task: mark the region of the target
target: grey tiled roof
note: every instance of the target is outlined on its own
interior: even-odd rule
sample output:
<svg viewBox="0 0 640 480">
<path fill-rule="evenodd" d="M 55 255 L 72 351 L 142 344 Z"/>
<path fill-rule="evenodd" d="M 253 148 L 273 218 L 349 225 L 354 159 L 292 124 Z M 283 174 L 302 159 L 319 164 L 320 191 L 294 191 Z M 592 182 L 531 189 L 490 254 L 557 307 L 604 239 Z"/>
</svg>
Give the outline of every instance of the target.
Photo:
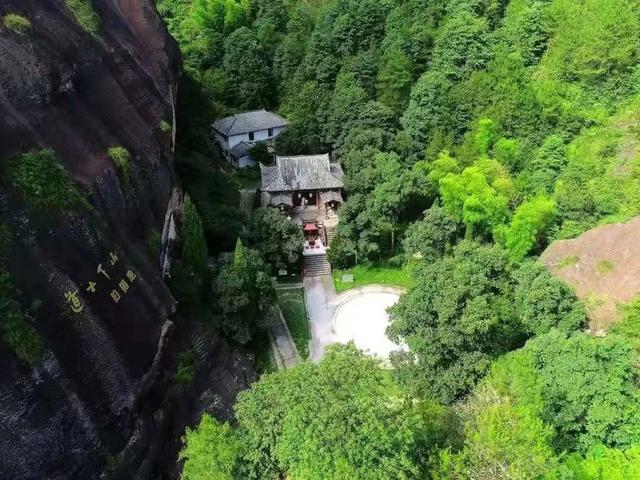
<svg viewBox="0 0 640 480">
<path fill-rule="evenodd" d="M 328 154 L 307 156 L 276 157 L 276 166 L 261 166 L 262 178 L 262 191 L 277 192 L 305 190 L 319 190 L 344 188 L 343 180 L 344 174 L 339 164 L 330 162 Z"/>
<path fill-rule="evenodd" d="M 324 192 L 320 192 L 320 199 L 322 204 L 326 204 L 333 201 L 336 202 L 340 203 L 344 203 L 344 200 L 341 193 L 340 192 L 332 191 L 328 191 Z"/>
<path fill-rule="evenodd" d="M 234 146 L 229 152 L 235 159 L 239 159 L 248 154 L 254 145 L 246 142 L 241 142 Z"/>
<path fill-rule="evenodd" d="M 239 135 L 274 128 L 288 126 L 289 122 L 282 117 L 274 113 L 263 110 L 260 110 L 242 113 L 221 119 L 217 120 L 213 125 L 214 129 L 227 136 Z"/>
<path fill-rule="evenodd" d="M 278 206 L 282 205 L 293 206 L 293 199 L 291 193 L 287 194 L 281 193 L 279 194 L 275 194 L 270 196 L 270 204 L 274 206 Z"/>
</svg>

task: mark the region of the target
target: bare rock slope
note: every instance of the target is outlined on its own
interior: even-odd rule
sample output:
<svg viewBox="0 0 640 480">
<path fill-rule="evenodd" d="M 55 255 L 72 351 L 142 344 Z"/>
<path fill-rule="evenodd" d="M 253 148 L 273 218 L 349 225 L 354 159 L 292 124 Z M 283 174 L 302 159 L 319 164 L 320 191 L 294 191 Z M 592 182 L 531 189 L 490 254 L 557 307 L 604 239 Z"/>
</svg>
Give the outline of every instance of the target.
<svg viewBox="0 0 640 480">
<path fill-rule="evenodd" d="M 554 242 L 544 253 L 541 258 L 553 274 L 571 284 L 586 306 L 591 320 L 591 328 L 596 331 L 604 330 L 618 318 L 618 304 L 627 303 L 640 295 L 640 218 L 636 218 L 626 223 L 606 225 L 593 229 L 574 239 Z"/>
</svg>

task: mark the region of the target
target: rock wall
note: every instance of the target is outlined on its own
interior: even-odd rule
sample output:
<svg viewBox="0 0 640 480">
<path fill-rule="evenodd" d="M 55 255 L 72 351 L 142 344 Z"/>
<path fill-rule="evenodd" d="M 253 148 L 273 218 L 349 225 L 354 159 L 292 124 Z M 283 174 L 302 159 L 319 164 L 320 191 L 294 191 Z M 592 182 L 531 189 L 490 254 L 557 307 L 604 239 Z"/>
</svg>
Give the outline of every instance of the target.
<svg viewBox="0 0 640 480">
<path fill-rule="evenodd" d="M 171 318 L 176 305 L 162 279 L 159 259 L 149 252 L 148 243 L 154 232 L 162 232 L 167 207 L 176 185 L 171 161 L 175 133 L 174 110 L 180 67 L 179 50 L 158 15 L 153 0 L 88 0 L 99 17 L 99 33 L 89 34 L 62 0 L 1 0 L 0 17 L 16 12 L 32 22 L 29 31 L 21 34 L 0 23 L 0 160 L 35 149 L 53 149 L 59 162 L 85 192 L 91 205 L 90 212 L 57 218 L 37 216 L 0 178 L 0 221 L 9 227 L 13 235 L 7 267 L 25 307 L 36 301 L 34 326 L 44 345 L 42 360 L 34 368 L 21 362 L 1 339 L 0 345 L 0 480 L 48 479 L 147 478 L 153 471 L 153 456 L 162 450 L 157 436 L 166 426 L 166 350 L 175 325 Z M 119 145 L 130 151 L 129 181 L 120 182 L 107 149 Z"/>
</svg>

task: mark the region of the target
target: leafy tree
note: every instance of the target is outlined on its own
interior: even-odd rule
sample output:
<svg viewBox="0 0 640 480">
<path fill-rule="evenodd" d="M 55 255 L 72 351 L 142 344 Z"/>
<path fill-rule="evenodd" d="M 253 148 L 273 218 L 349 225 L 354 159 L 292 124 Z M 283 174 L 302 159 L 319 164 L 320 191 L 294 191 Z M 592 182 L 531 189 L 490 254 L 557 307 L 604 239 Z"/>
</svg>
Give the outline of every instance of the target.
<svg viewBox="0 0 640 480">
<path fill-rule="evenodd" d="M 458 174 L 462 171 L 457 160 L 451 157 L 449 151 L 445 150 L 438 154 L 437 158 L 429 165 L 429 179 L 438 186 L 440 181 L 449 174 Z"/>
<path fill-rule="evenodd" d="M 544 334 L 554 328 L 567 333 L 572 333 L 586 323 L 586 315 L 583 307 L 570 286 L 563 281 L 552 276 L 544 265 L 532 261 L 524 262 L 514 274 L 516 285 L 514 298 L 516 310 L 519 314 L 520 320 L 530 333 L 537 335 Z"/>
<path fill-rule="evenodd" d="M 187 428 L 183 441 L 186 445 L 180 453 L 180 459 L 185 461 L 180 480 L 233 480 L 237 478 L 237 471 L 242 445 L 240 440 L 229 424 L 222 424 L 207 414 L 203 414 L 197 429 L 192 430 Z"/>
<path fill-rule="evenodd" d="M 608 448 L 603 446 L 597 446 L 592 449 L 583 457 L 577 454 L 572 454 L 565 462 L 562 469 L 559 469 L 559 473 L 571 474 L 574 479 L 581 480 L 636 480 L 640 479 L 640 470 L 637 468 L 640 463 L 640 446 L 633 446 L 625 450 L 612 448 Z"/>
<path fill-rule="evenodd" d="M 537 409 L 537 415 L 554 429 L 553 445 L 555 452 L 578 451 L 583 453 L 600 444 L 610 447 L 623 448 L 638 443 L 640 439 L 640 394 L 634 383 L 635 373 L 635 356 L 627 343 L 616 338 L 596 338 L 580 333 L 567 337 L 559 332 L 553 331 L 529 341 L 524 348 L 507 356 L 497 362 L 488 380 L 501 394 L 509 396 L 519 405 L 530 405 Z"/>
<path fill-rule="evenodd" d="M 182 259 L 193 272 L 199 275 L 204 279 L 208 277 L 207 254 L 207 248 L 201 219 L 194 205 L 191 201 L 190 197 L 186 195 L 184 200 L 183 213 L 183 238 Z"/>
<path fill-rule="evenodd" d="M 331 144 L 336 148 L 340 147 L 350 129 L 357 126 L 357 122 L 367 98 L 367 94 L 351 73 L 340 74 L 337 80 L 334 92 L 331 98 L 327 120 L 325 127 L 325 136 L 327 143 Z"/>
<path fill-rule="evenodd" d="M 488 33 L 489 27 L 486 19 L 473 14 L 469 9 L 461 8 L 447 19 L 438 33 L 433 55 L 433 70 L 443 72 L 450 80 L 457 81 L 463 79 L 474 70 L 478 70 L 485 66 L 490 57 L 490 51 L 488 47 L 489 38 Z"/>
<path fill-rule="evenodd" d="M 378 72 L 377 79 L 378 98 L 384 104 L 391 108 L 394 112 L 401 113 L 404 111 L 408 102 L 412 84 L 413 84 L 412 71 L 413 66 L 409 57 L 401 49 L 396 48 L 386 51 L 382 58 L 382 63 Z"/>
<path fill-rule="evenodd" d="M 260 44 L 266 48 L 269 53 L 269 57 L 273 58 L 275 54 L 275 50 L 282 39 L 287 28 L 288 12 L 282 0 L 259 0 L 253 2 L 253 8 L 255 12 L 256 19 L 253 26 Z"/>
<path fill-rule="evenodd" d="M 402 118 L 402 124 L 409 137 L 418 145 L 419 149 L 423 149 L 433 140 L 434 130 L 444 122 L 450 111 L 447 102 L 448 94 L 452 86 L 451 81 L 442 72 L 435 70 L 429 70 L 423 74 L 413 86 L 411 92 L 409 104 Z"/>
<path fill-rule="evenodd" d="M 495 123 L 490 119 L 480 119 L 475 135 L 475 144 L 477 152 L 482 156 L 488 155 L 496 140 L 497 130 Z"/>
<path fill-rule="evenodd" d="M 551 447 L 553 429 L 542 421 L 530 405 L 514 405 L 513 401 L 507 397 L 502 397 L 489 386 L 478 389 L 463 408 L 465 423 L 466 440 L 461 456 L 465 464 L 466 473 L 470 478 L 507 480 L 541 478 L 557 466 L 559 460 Z"/>
<path fill-rule="evenodd" d="M 513 259 L 517 261 L 522 260 L 539 242 L 545 232 L 553 223 L 555 217 L 556 205 L 554 201 L 544 197 L 536 197 L 520 205 L 516 211 L 510 225 L 504 232 L 505 242 L 506 247 Z"/>
<path fill-rule="evenodd" d="M 528 193 L 533 195 L 538 194 L 549 194 L 553 193 L 555 181 L 563 170 L 567 163 L 566 152 L 566 146 L 564 140 L 559 135 L 553 135 L 545 139 L 543 143 L 538 150 L 530 165 L 525 171 L 521 179 L 522 187 Z"/>
<path fill-rule="evenodd" d="M 218 33 L 229 33 L 242 26 L 247 20 L 249 15 L 251 4 L 251 0 L 194 0 L 193 5 L 193 14 L 200 27 Z"/>
<path fill-rule="evenodd" d="M 394 361 L 400 376 L 418 391 L 434 396 L 444 402 L 452 402 L 469 392 L 487 371 L 492 360 L 522 343 L 523 339 L 522 327 L 515 321 L 511 300 L 513 290 L 506 253 L 496 246 L 491 247 L 465 241 L 458 244 L 453 256 L 434 261 L 425 261 L 415 269 L 413 286 L 391 310 L 391 323 L 388 332 L 395 341 L 405 341 L 412 351 L 411 355 L 397 357 Z"/>
<path fill-rule="evenodd" d="M 406 395 L 392 381 L 387 371 L 380 369 L 375 360 L 364 355 L 351 346 L 332 346 L 319 364 L 307 363 L 264 377 L 247 391 L 240 394 L 236 407 L 236 415 L 245 445 L 243 456 L 243 478 L 271 478 L 279 475 L 310 479 L 345 478 L 393 479 L 416 478 L 421 469 L 418 450 L 425 446 L 421 443 L 429 437 L 427 419 L 423 418 L 415 404 L 405 401 Z"/>
<path fill-rule="evenodd" d="M 326 87 L 314 81 L 300 82 L 291 86 L 291 92 L 283 101 L 281 112 L 294 124 L 276 138 L 276 151 L 280 154 L 295 154 L 316 153 L 324 150 L 323 120 L 329 107 L 328 103 L 331 99 L 331 93 Z"/>
<path fill-rule="evenodd" d="M 273 155 L 269 151 L 269 149 L 265 142 L 258 142 L 251 148 L 250 153 L 251 157 L 257 162 L 266 165 L 273 163 Z"/>
<path fill-rule="evenodd" d="M 494 153 L 496 160 L 502 164 L 503 166 L 512 171 L 517 170 L 519 166 L 519 146 L 517 140 L 511 139 L 501 138 L 494 144 Z"/>
<path fill-rule="evenodd" d="M 256 210 L 254 216 L 250 236 L 265 262 L 271 266 L 273 270 L 290 268 L 300 263 L 302 252 L 302 236 L 300 228 L 294 224 L 277 210 L 268 208 Z"/>
<path fill-rule="evenodd" d="M 456 219 L 464 222 L 467 228 L 466 239 L 472 239 L 475 230 L 488 231 L 504 222 L 508 213 L 506 197 L 498 193 L 495 188 L 488 183 L 488 179 L 478 166 L 467 167 L 461 174 L 449 174 L 440 180 L 440 193 L 445 209 Z"/>
<path fill-rule="evenodd" d="M 629 304 L 621 307 L 622 318 L 618 321 L 610 328 L 609 333 L 621 336 L 623 338 L 633 346 L 636 351 L 640 352 L 640 299 L 636 299 Z"/>
<path fill-rule="evenodd" d="M 420 258 L 429 261 L 434 261 L 442 257 L 453 244 L 458 230 L 458 223 L 450 217 L 442 207 L 435 205 L 426 211 L 423 219 L 410 225 L 405 233 L 403 244 L 404 251 L 408 258 Z"/>
<path fill-rule="evenodd" d="M 241 343 L 245 344 L 262 328 L 268 325 L 271 319 L 272 307 L 275 301 L 275 281 L 266 273 L 267 268 L 256 251 L 245 248 L 239 239 L 233 257 L 223 255 L 219 262 L 219 273 L 214 283 L 214 295 L 216 302 L 216 322 L 220 329 L 228 336 Z"/>
<path fill-rule="evenodd" d="M 273 81 L 263 48 L 259 43 L 254 32 L 246 27 L 242 27 L 230 34 L 225 41 L 225 52 L 223 63 L 226 72 L 236 92 L 237 104 L 244 108 L 250 108 L 270 106 L 273 93 Z"/>
</svg>

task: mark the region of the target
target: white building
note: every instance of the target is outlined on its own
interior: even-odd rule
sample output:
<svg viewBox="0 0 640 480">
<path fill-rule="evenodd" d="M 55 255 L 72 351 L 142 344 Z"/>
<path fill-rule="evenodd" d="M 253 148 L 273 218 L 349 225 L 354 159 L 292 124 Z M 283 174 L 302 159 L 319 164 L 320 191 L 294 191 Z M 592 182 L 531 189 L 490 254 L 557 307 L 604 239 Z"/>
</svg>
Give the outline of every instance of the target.
<svg viewBox="0 0 640 480">
<path fill-rule="evenodd" d="M 263 109 L 239 114 L 217 120 L 212 126 L 212 131 L 216 140 L 220 145 L 227 159 L 235 166 L 240 168 L 255 165 L 255 161 L 251 157 L 248 151 L 258 142 L 270 142 L 289 126 L 289 121 L 276 114 Z"/>
</svg>

